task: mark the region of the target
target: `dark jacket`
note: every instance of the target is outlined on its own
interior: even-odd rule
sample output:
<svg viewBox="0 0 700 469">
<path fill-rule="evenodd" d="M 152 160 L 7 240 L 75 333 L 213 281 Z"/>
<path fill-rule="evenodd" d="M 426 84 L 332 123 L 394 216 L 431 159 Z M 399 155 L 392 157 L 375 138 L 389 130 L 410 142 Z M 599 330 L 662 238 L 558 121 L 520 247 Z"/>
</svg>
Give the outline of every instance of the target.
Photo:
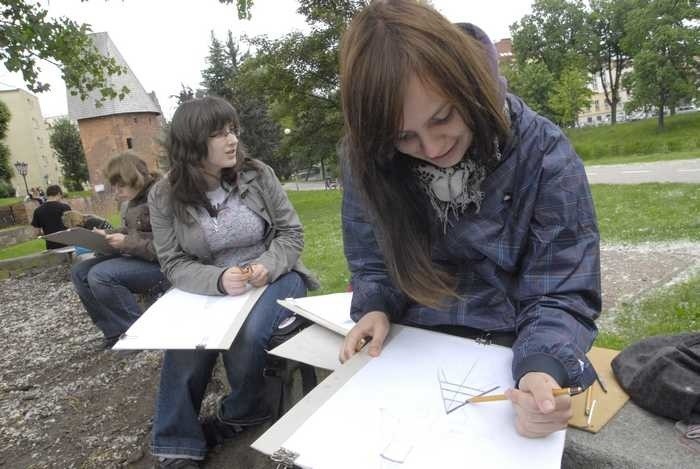
<svg viewBox="0 0 700 469">
<path fill-rule="evenodd" d="M 392 321 L 412 325 L 458 325 L 489 332 L 516 334 L 512 372 L 516 382 L 528 371 L 548 372 L 561 386 L 591 384 L 596 374 L 585 356 L 598 332 L 594 323 L 601 308 L 600 288 L 599 237 L 592 199 L 583 165 L 560 129 L 528 108 L 519 98 L 509 95 L 513 136 L 504 148 L 502 161 L 483 181 L 481 188 L 485 195 L 478 213 L 469 210 L 433 245 L 433 260 L 456 271 L 460 299 L 447 309 L 437 310 L 414 303 L 395 286 L 388 274 L 369 218 L 348 170 L 346 175 L 342 219 L 346 255 L 351 273 L 353 290 L 352 317 L 356 321 L 369 311 L 378 310 L 388 313 Z"/>
<path fill-rule="evenodd" d="M 156 181 L 151 181 L 129 202 L 122 204 L 121 213 L 122 225 L 120 229 L 110 232 L 126 234 L 124 244 L 120 250 L 121 253 L 140 258 L 152 262 L 157 262 L 158 260 L 153 242 L 153 234 L 151 226 L 150 215 L 148 203 L 148 196 L 149 192 L 154 185 Z"/>
<path fill-rule="evenodd" d="M 284 190 L 270 167 L 253 159 L 252 164 L 260 168 L 245 170 L 238 174 L 238 190 L 243 203 L 266 222 L 264 241 L 267 249 L 260 257 L 250 262 L 262 264 L 267 268 L 271 282 L 293 269 L 301 275 L 309 289 L 317 288 L 318 284 L 311 272 L 307 270 L 299 258 L 304 245 L 302 225 Z M 149 198 L 156 247 L 163 271 L 174 286 L 189 292 L 208 295 L 222 295 L 218 288 L 218 279 L 227 268 L 212 265 L 213 258 L 201 227 L 198 223 L 183 223 L 175 215 L 170 196 L 171 187 L 166 177 L 156 184 Z M 197 220 L 197 209 L 189 206 L 187 210 L 192 220 Z"/>
</svg>

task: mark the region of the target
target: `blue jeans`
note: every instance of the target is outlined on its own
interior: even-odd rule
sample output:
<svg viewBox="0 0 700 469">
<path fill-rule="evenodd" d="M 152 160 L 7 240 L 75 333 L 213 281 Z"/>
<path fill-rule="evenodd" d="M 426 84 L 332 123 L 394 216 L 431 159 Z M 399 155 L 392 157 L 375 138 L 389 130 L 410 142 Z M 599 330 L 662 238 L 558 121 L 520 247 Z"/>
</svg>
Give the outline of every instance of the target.
<svg viewBox="0 0 700 469">
<path fill-rule="evenodd" d="M 225 351 L 170 350 L 165 352 L 162 369 L 153 428 L 152 452 L 154 456 L 169 457 L 188 457 L 194 459 L 203 459 L 207 451 L 206 440 L 198 418 L 206 387 L 210 379 L 218 354 L 221 353 L 231 391 L 220 403 L 217 413 L 220 421 L 245 425 L 259 423 L 270 417 L 261 395 L 264 387 L 263 371 L 265 363 L 267 343 L 280 322 L 292 313 L 276 303 L 277 299 L 306 296 L 306 288 L 302 279 L 295 271 L 284 275 L 268 286 L 253 308 L 229 349 Z"/>
<path fill-rule="evenodd" d="M 75 289 L 92 321 L 103 333 L 106 338 L 118 337 L 128 329 L 142 313 L 133 293 L 146 293 L 165 280 L 158 263 L 149 262 L 142 259 L 118 256 L 98 256 L 75 264 L 71 270 L 71 276 Z"/>
</svg>

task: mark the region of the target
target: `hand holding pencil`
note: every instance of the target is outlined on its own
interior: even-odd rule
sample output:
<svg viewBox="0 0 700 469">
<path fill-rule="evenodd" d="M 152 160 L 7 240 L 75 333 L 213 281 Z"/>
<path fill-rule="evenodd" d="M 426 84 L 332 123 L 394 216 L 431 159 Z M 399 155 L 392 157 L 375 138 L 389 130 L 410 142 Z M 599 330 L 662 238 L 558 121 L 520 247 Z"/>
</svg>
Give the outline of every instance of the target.
<svg viewBox="0 0 700 469">
<path fill-rule="evenodd" d="M 536 372 L 528 372 L 519 380 L 519 389 L 513 389 L 506 391 L 505 395 L 512 403 L 516 412 L 516 430 L 522 435 L 528 437 L 544 437 L 556 431 L 566 428 L 572 412 L 571 405 L 572 388 L 560 388 L 559 384 L 548 373 Z M 574 392 L 579 391 L 575 387 Z"/>
</svg>

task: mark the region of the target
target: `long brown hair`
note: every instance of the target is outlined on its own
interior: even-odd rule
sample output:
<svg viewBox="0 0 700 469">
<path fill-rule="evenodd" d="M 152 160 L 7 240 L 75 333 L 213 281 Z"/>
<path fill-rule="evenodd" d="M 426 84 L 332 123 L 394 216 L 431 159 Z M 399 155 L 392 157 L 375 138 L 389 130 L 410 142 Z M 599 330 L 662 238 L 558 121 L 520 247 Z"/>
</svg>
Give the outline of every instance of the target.
<svg viewBox="0 0 700 469">
<path fill-rule="evenodd" d="M 474 134 L 475 155 L 494 155 L 497 150 L 497 139 L 504 141 L 508 136 L 508 122 L 503 110 L 504 102 L 487 56 L 480 43 L 462 31 L 429 6 L 414 0 L 384 0 L 373 2 L 353 19 L 342 40 L 340 58 L 341 94 L 345 123 L 347 148 L 345 154 L 349 160 L 352 177 L 370 210 L 387 267 L 398 287 L 416 302 L 434 307 L 444 307 L 446 299 L 457 297 L 453 275 L 435 265 L 431 259 L 432 234 L 430 209 L 411 168 L 415 160 L 397 151 L 394 145 L 402 125 L 403 101 L 408 80 L 413 72 L 424 82 L 449 98 Z"/>
<path fill-rule="evenodd" d="M 187 223 L 192 222 L 186 211 L 187 206 L 201 207 L 212 213 L 213 209 L 206 195 L 207 185 L 202 165 L 208 154 L 208 141 L 212 133 L 231 125 L 239 137 L 240 122 L 235 108 L 222 97 L 208 96 L 183 102 L 175 112 L 166 139 L 166 147 L 169 163 L 168 179 L 171 186 L 171 195 L 175 214 L 180 221 Z M 248 161 L 245 147 L 238 136 L 237 161 L 234 167 L 221 169 L 221 180 L 231 185 L 235 185 L 238 172 L 245 167 L 258 167 Z"/>
</svg>

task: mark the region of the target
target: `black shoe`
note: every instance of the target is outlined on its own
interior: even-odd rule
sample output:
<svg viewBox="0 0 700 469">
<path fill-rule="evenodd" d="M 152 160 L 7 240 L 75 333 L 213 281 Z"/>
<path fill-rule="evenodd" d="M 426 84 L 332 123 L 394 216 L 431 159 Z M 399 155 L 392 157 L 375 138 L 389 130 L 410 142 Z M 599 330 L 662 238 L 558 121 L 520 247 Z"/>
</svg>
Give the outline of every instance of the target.
<svg viewBox="0 0 700 469">
<path fill-rule="evenodd" d="M 213 448 L 221 444 L 226 440 L 232 439 L 244 431 L 245 427 L 240 425 L 228 424 L 221 421 L 215 416 L 208 416 L 201 423 L 206 442 L 208 448 Z"/>
<path fill-rule="evenodd" d="M 190 459 L 184 458 L 161 458 L 156 458 L 156 463 L 154 467 L 157 469 L 197 469 L 201 468 L 201 461 L 197 460 Z"/>
</svg>

